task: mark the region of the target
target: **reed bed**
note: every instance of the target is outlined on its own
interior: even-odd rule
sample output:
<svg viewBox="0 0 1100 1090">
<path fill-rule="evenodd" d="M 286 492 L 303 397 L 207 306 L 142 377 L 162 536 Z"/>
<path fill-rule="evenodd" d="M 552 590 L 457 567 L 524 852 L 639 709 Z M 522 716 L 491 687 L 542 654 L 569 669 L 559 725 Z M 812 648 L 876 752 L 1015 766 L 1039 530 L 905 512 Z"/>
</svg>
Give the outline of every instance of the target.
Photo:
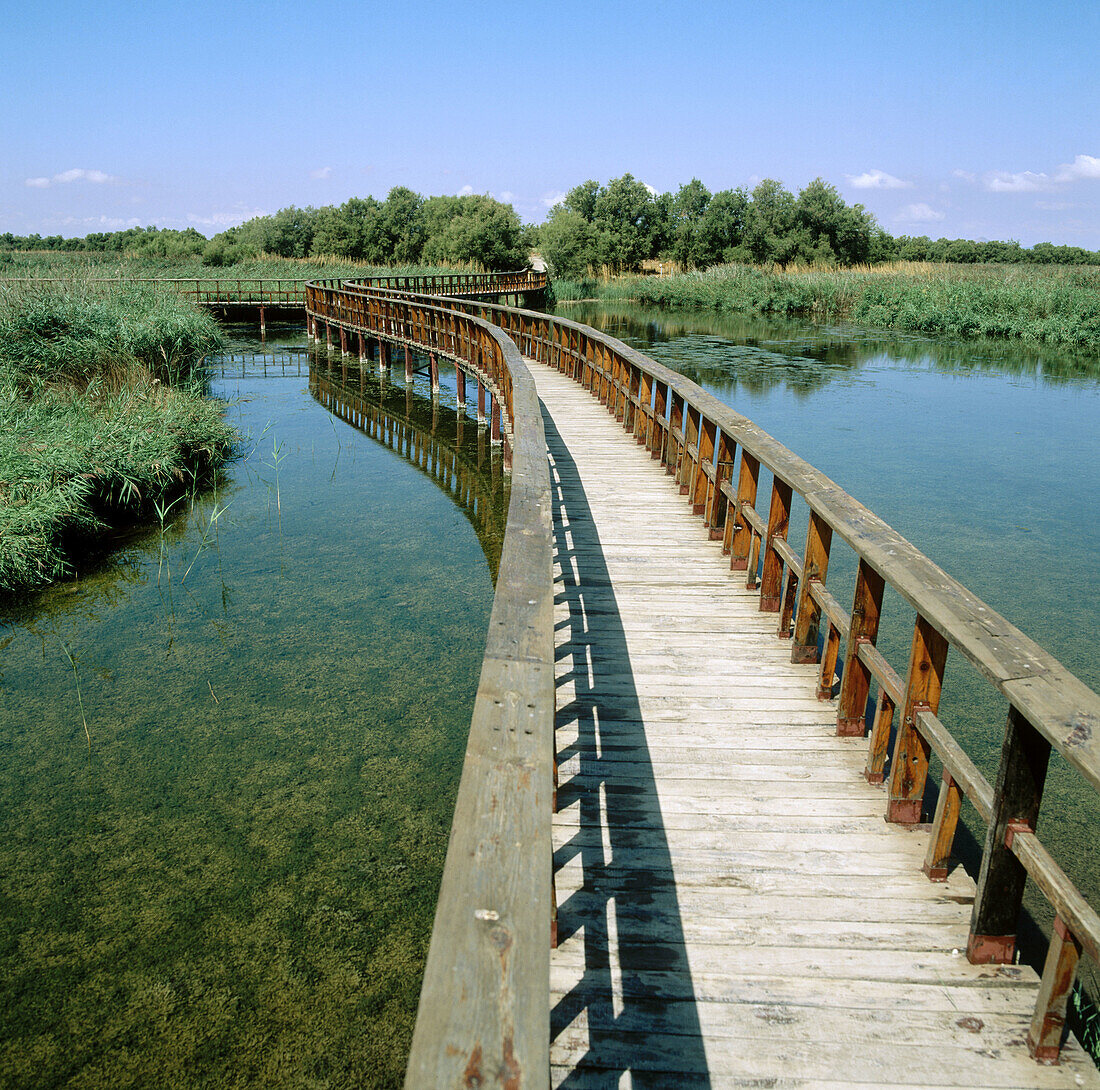
<svg viewBox="0 0 1100 1090">
<path fill-rule="evenodd" d="M 602 302 L 629 301 L 658 307 L 695 308 L 768 317 L 802 318 L 817 322 L 845 322 L 868 327 L 963 338 L 976 337 L 1010 338 L 1073 349 L 1100 350 L 1100 268 L 1081 266 L 975 266 L 906 262 L 841 270 L 792 267 L 785 269 L 730 265 L 687 274 L 554 283 L 557 300 L 598 297 Z"/>
<path fill-rule="evenodd" d="M 459 266 L 382 266 L 331 256 L 317 256 L 299 259 L 266 254 L 222 266 L 205 265 L 200 257 L 166 258 L 90 252 L 72 253 L 41 251 L 0 251 L 0 279 L 83 277 L 89 279 L 143 279 L 154 278 L 177 279 L 317 279 L 378 276 L 407 276 L 484 270 L 471 265 Z"/>
<path fill-rule="evenodd" d="M 217 405 L 205 398 L 202 359 L 221 342 L 216 324 L 170 291 L 142 285 L 102 285 L 76 281 L 31 287 L 0 284 L 0 595 L 32 588 L 71 574 L 77 562 L 109 528 L 149 519 L 165 497 L 208 480 L 231 451 L 233 436 Z"/>
</svg>

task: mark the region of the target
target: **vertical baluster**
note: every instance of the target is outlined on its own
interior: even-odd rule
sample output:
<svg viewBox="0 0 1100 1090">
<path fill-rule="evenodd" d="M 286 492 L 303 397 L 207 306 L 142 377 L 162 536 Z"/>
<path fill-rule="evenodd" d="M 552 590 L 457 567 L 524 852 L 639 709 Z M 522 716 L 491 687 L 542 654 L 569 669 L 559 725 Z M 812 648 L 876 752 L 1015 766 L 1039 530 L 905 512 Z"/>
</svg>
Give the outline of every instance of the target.
<svg viewBox="0 0 1100 1090">
<path fill-rule="evenodd" d="M 1067 1004 L 1073 985 L 1081 952 L 1081 946 L 1059 915 L 1055 920 L 1050 944 L 1045 963 L 1035 1010 L 1027 1037 L 1029 1050 L 1034 1058 L 1043 1063 L 1054 1064 L 1058 1062 L 1064 1029 Z"/>
<path fill-rule="evenodd" d="M 840 633 L 836 626 L 830 620 L 822 656 L 817 695 L 819 700 L 831 700 L 839 651 Z"/>
<path fill-rule="evenodd" d="M 930 838 L 922 870 L 931 881 L 941 882 L 947 879 L 954 838 L 961 807 L 961 792 L 953 777 L 945 771 L 943 776 Z"/>
<path fill-rule="evenodd" d="M 967 954 L 972 963 L 1011 963 L 1015 947 L 1017 925 L 1026 877 L 1025 869 L 1010 849 L 1013 826 L 1034 830 L 1042 797 L 1051 745 L 1013 705 L 1009 710 L 1001 759 L 994 794 L 993 813 L 989 823 L 972 915 Z"/>
<path fill-rule="evenodd" d="M 851 616 L 851 626 L 844 664 L 841 690 L 838 705 L 837 734 L 841 736 L 860 736 L 864 733 L 866 709 L 870 689 L 871 675 L 869 668 L 857 657 L 860 643 L 876 644 L 885 579 L 862 558 L 859 562 Z"/>
<path fill-rule="evenodd" d="M 774 476 L 769 513 L 767 540 L 765 544 L 759 610 L 766 612 L 779 612 L 784 563 L 772 544 L 777 539 L 785 539 L 788 531 L 793 486 Z"/>
<path fill-rule="evenodd" d="M 650 430 L 649 447 L 652 458 L 657 459 L 664 465 L 666 461 L 667 445 L 667 430 L 666 411 L 668 404 L 669 387 L 667 383 L 661 382 L 655 382 L 653 417 Z"/>
<path fill-rule="evenodd" d="M 710 506 L 706 517 L 710 540 L 723 540 L 723 551 L 729 551 L 725 538 L 725 530 L 728 519 L 728 499 L 722 487 L 731 478 L 736 451 L 736 445 L 723 431 L 719 436 L 714 485 L 711 495 Z"/>
<path fill-rule="evenodd" d="M 777 630 L 777 636 L 782 639 L 792 638 L 793 615 L 798 592 L 799 578 L 794 568 L 789 568 L 786 575 L 780 609 L 780 618 Z"/>
<path fill-rule="evenodd" d="M 804 570 L 800 596 L 795 619 L 791 658 L 792 662 L 806 663 L 819 661 L 817 642 L 821 612 L 820 608 L 809 592 L 809 585 L 813 580 L 824 584 L 826 580 L 831 542 L 832 529 L 824 519 L 815 512 L 811 512 L 804 555 Z"/>
<path fill-rule="evenodd" d="M 642 371 L 640 367 L 633 365 L 626 365 L 628 378 L 625 394 L 624 417 L 624 428 L 633 435 L 637 435 L 638 404 L 641 400 Z"/>
<path fill-rule="evenodd" d="M 633 421 L 633 433 L 638 443 L 650 450 L 650 439 L 652 431 L 653 378 L 648 372 L 638 368 L 638 408 Z"/>
<path fill-rule="evenodd" d="M 667 445 L 666 472 L 678 480 L 682 445 L 682 431 L 684 423 L 684 397 L 672 390 Z M 681 434 L 681 438 L 677 439 L 675 434 L 678 430 Z"/>
<path fill-rule="evenodd" d="M 733 520 L 727 516 L 727 524 L 733 527 L 729 550 L 731 559 L 730 564 L 731 570 L 747 570 L 749 565 L 748 560 L 752 542 L 752 529 L 741 512 L 744 506 L 755 506 L 759 475 L 759 460 L 742 447 L 736 502 Z"/>
<path fill-rule="evenodd" d="M 689 403 L 686 405 L 683 432 L 683 439 L 679 469 L 676 479 L 680 486 L 680 495 L 689 495 L 693 487 L 697 470 L 697 455 L 692 454 L 690 449 L 698 443 L 700 411 Z"/>
<path fill-rule="evenodd" d="M 696 465 L 694 486 L 692 492 L 692 514 L 706 516 L 709 506 L 712 478 L 705 472 L 704 467 L 713 467 L 717 430 L 717 425 L 699 413 L 698 419 L 698 460 Z"/>
<path fill-rule="evenodd" d="M 920 819 L 929 759 L 929 745 L 916 728 L 915 717 L 917 710 L 927 710 L 935 714 L 938 710 L 948 646 L 947 642 L 926 619 L 917 615 L 907 675 L 905 705 L 895 744 L 891 768 L 886 821 L 917 825 Z"/>
</svg>

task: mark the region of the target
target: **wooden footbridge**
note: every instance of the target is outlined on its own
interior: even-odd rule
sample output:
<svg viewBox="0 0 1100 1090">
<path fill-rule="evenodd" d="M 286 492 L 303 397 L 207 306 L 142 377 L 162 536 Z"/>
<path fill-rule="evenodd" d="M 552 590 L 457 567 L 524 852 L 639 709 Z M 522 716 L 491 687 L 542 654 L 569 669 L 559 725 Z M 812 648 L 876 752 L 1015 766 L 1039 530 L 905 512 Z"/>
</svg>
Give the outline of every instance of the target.
<svg viewBox="0 0 1100 1090">
<path fill-rule="evenodd" d="M 407 1087 L 844 1087 L 849 1086 L 1096 1087 L 1100 1076 L 1063 1024 L 1079 957 L 1100 955 L 1100 919 L 1045 848 L 1036 823 L 1051 747 L 1094 788 L 1100 788 L 1100 697 L 820 472 L 696 385 L 615 339 L 565 318 L 372 283 L 309 284 L 307 322 L 312 339 L 363 361 L 375 343 L 383 367 L 396 346 L 455 361 L 463 402 L 469 375 L 513 479 L 503 552 L 407 1076 Z M 998 774 L 989 784 L 937 713 L 949 648 L 973 664 L 1010 706 Z M 1022 892 L 1030 879 L 1057 914 L 1042 975 L 1014 961 Z M 950 857 L 962 799 L 967 799 L 988 829 L 976 883 Z M 913 623 L 908 664 L 891 665 L 876 646 L 886 587 Z M 838 545 L 859 565 L 850 609 L 835 598 L 826 581 Z M 933 821 L 921 824 L 931 756 L 944 768 Z M 801 550 L 787 538 L 794 503 L 808 507 L 808 534 Z"/>
</svg>

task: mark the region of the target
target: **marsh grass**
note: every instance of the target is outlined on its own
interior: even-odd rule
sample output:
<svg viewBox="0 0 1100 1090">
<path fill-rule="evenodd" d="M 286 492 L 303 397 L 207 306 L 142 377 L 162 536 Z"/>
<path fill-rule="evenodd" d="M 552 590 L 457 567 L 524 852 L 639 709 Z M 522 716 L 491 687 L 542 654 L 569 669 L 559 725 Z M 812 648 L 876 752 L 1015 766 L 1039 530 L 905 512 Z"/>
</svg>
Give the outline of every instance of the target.
<svg viewBox="0 0 1100 1090">
<path fill-rule="evenodd" d="M 219 406 L 204 398 L 203 357 L 221 342 L 216 324 L 168 290 L 138 284 L 102 285 L 81 281 L 35 286 L 0 284 L 0 594 L 34 587 L 73 573 L 75 561 L 107 528 L 164 515 L 166 498 L 208 478 L 231 450 L 232 432 L 222 419 Z"/>
<path fill-rule="evenodd" d="M 888 265 L 839 270 L 792 266 L 785 269 L 732 265 L 666 277 L 641 276 L 554 284 L 555 297 L 560 301 L 598 296 L 603 302 L 631 302 L 667 308 L 699 308 L 754 316 L 808 319 L 815 322 L 845 322 L 867 327 L 960 338 L 984 337 L 1053 345 L 1076 350 L 1100 349 L 1100 267 L 961 265 L 902 262 Z"/>
<path fill-rule="evenodd" d="M 85 277 L 89 280 L 105 279 L 128 280 L 154 278 L 177 279 L 300 279 L 379 276 L 406 276 L 474 270 L 475 266 L 426 265 L 382 266 L 331 256 L 317 256 L 301 259 L 280 257 L 266 254 L 222 266 L 206 265 L 199 257 L 175 259 L 100 253 L 65 253 L 41 251 L 37 252 L 0 252 L 0 279 Z"/>
</svg>

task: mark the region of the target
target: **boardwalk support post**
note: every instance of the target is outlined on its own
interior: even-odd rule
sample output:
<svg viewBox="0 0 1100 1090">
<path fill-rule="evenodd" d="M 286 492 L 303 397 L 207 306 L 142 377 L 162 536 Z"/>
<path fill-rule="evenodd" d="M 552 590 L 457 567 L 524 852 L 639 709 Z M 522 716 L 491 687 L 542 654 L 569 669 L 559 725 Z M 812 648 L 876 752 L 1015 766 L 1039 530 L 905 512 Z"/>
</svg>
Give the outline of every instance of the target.
<svg viewBox="0 0 1100 1090">
<path fill-rule="evenodd" d="M 967 948 L 968 959 L 973 963 L 1011 963 L 1015 949 L 1017 926 L 1027 872 L 1011 850 L 1013 837 L 1018 830 L 1034 831 L 1044 786 L 1051 747 L 1014 706 L 1009 710 L 1001 759 L 994 794 L 994 803 L 979 875 Z"/>
</svg>

